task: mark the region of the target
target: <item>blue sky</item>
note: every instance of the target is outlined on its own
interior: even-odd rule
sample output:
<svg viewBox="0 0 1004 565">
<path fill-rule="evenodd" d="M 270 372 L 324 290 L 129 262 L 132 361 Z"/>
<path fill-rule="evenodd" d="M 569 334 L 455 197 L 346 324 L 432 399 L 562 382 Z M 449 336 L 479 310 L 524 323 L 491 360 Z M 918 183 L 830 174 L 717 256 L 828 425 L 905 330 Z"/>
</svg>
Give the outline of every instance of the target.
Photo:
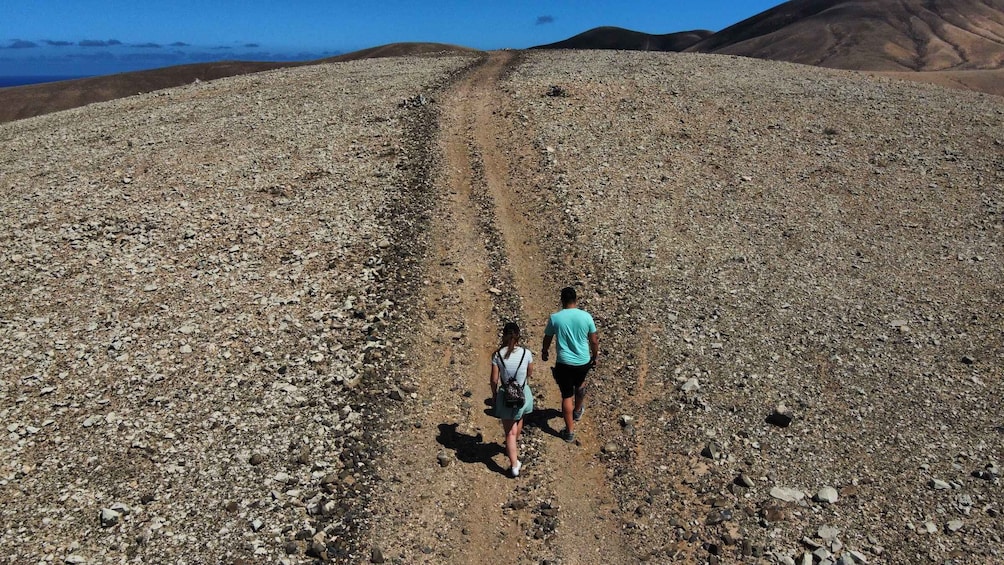
<svg viewBox="0 0 1004 565">
<path fill-rule="evenodd" d="M 457 44 L 481 49 L 522 48 L 557 41 L 600 25 L 612 25 L 650 33 L 667 33 L 696 29 L 718 30 L 777 5 L 781 0 L 602 1 L 598 0 L 424 0 L 343 1 L 303 0 L 5 0 L 0 27 L 0 75 L 90 75 L 221 59 L 264 60 L 307 60 L 398 41 L 425 41 Z"/>
</svg>

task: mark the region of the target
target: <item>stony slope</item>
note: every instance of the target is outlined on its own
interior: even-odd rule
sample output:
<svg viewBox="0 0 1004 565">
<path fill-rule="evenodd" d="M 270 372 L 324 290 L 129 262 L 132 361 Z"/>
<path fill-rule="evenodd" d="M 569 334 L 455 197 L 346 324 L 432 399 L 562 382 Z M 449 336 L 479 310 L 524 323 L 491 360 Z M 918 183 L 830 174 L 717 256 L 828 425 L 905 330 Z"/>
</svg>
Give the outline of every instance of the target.
<svg viewBox="0 0 1004 565">
<path fill-rule="evenodd" d="M 288 67 L 297 65 L 292 63 L 220 62 L 176 66 L 159 69 L 132 72 L 0 89 L 0 123 L 38 116 L 91 104 L 198 82 Z"/>
<path fill-rule="evenodd" d="M 1004 68 L 994 70 L 953 71 L 935 72 L 889 72 L 879 73 L 880 75 L 910 81 L 927 83 L 960 90 L 967 90 L 1000 96 L 1004 96 Z"/>
<path fill-rule="evenodd" d="M 413 270 L 406 261 L 421 229 L 407 196 L 421 163 L 412 140 L 417 109 L 399 103 L 423 92 L 465 62 L 464 58 L 382 60 L 302 67 L 178 88 L 0 126 L 0 172 L 3 255 L 0 259 L 0 414 L 5 430 L 0 449 L 0 552 L 8 562 L 278 562 L 288 552 L 354 560 L 358 554 L 349 535 L 365 523 L 378 428 L 387 399 L 385 370 Z"/>
<path fill-rule="evenodd" d="M 237 76 L 277 69 L 372 58 L 393 57 L 418 55 L 473 54 L 476 50 L 446 44 L 409 42 L 389 44 L 361 50 L 321 60 L 302 62 L 266 62 L 230 61 L 184 65 L 64 81 L 0 89 L 0 123 L 17 120 L 140 94 L 233 76 Z"/>
<path fill-rule="evenodd" d="M 746 553 L 789 564 L 810 551 L 868 563 L 1001 562 L 1001 485 L 1004 240 L 1004 105 L 996 98 L 794 65 L 694 54 L 531 52 L 503 81 L 493 144 L 510 165 L 508 188 L 522 227 L 484 251 L 521 281 L 535 279 L 519 269 L 548 264 L 546 296 L 573 281 L 600 325 L 603 353 L 577 446 L 566 446 L 537 423 L 527 454 L 542 453 L 513 485 L 534 517 L 512 521 L 512 507 L 480 506 L 488 520 L 540 538 L 520 543 L 522 563 L 551 559 L 573 520 L 534 494 L 572 490 L 604 510 L 604 526 L 636 560 L 742 562 Z M 406 425 L 417 412 L 434 424 L 479 402 L 456 387 L 455 405 L 442 409 L 450 391 L 422 394 L 455 370 L 415 384 L 416 319 L 436 319 L 415 300 L 428 272 L 468 271 L 466 265 L 430 263 L 426 229 L 452 195 L 434 192 L 430 163 L 451 167 L 430 142 L 439 90 L 469 58 L 424 58 L 356 62 L 278 71 L 176 89 L 0 126 L 4 256 L 0 262 L 0 415 L 8 433 L 0 443 L 0 549 L 14 561 L 310 562 L 322 558 L 355 563 L 368 557 L 372 511 L 384 520 L 400 497 L 423 497 L 399 487 L 411 468 L 385 468 L 385 427 Z M 475 491 L 487 485 L 449 482 L 474 473 L 440 470 L 436 454 L 449 440 L 426 437 L 427 444 L 402 444 L 418 475 L 443 482 L 429 492 Z M 440 523 L 414 524 L 413 538 L 429 545 L 401 548 L 381 539 L 385 554 L 439 560 Z M 450 317 L 440 341 L 459 348 L 460 364 L 479 354 L 462 348 L 475 325 Z M 599 481 L 570 489 L 557 454 L 568 452 Z M 533 260 L 512 234 L 533 234 Z M 542 394 L 541 411 L 553 413 L 554 390 Z M 476 458 L 454 466 L 505 467 Z"/>
<path fill-rule="evenodd" d="M 624 530 L 641 558 L 739 562 L 749 552 L 788 564 L 813 550 L 854 562 L 1001 562 L 1002 405 L 1004 241 L 1004 105 L 995 98 L 775 63 L 689 55 L 552 53 L 537 54 L 508 81 L 514 140 L 530 132 L 537 144 L 538 188 L 522 194 L 567 281 L 576 281 L 601 326 L 603 361 L 588 418 L 620 499 Z M 778 406 L 791 420 L 785 428 L 767 422 Z M 812 500 L 825 486 L 837 491 L 834 504 Z M 541 97 L 554 84 L 563 86 L 568 97 Z"/>
<path fill-rule="evenodd" d="M 319 61 L 319 63 L 352 61 L 362 59 L 392 57 L 414 56 L 423 55 L 427 56 L 446 55 L 465 55 L 474 56 L 480 50 L 449 44 L 426 42 L 398 42 L 359 50 Z"/>
</svg>

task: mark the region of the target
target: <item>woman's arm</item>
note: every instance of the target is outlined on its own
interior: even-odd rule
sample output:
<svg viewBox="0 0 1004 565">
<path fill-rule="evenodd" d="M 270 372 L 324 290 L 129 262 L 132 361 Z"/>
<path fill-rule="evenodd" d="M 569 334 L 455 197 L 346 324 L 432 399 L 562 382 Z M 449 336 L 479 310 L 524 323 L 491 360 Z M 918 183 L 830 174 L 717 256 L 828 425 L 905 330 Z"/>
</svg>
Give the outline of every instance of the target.
<svg viewBox="0 0 1004 565">
<path fill-rule="evenodd" d="M 491 367 L 490 382 L 493 398 L 496 394 L 498 389 L 500 379 L 498 366 L 493 363 Z"/>
</svg>

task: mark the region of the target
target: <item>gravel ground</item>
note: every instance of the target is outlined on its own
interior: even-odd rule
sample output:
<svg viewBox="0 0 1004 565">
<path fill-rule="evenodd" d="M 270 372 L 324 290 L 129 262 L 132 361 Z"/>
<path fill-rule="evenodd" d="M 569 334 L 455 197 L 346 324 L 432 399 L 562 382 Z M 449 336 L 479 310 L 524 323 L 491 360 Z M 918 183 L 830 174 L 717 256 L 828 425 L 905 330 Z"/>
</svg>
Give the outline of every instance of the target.
<svg viewBox="0 0 1004 565">
<path fill-rule="evenodd" d="M 534 52 L 506 83 L 514 137 L 533 135 L 544 174 L 535 191 L 524 195 L 560 268 L 578 285 L 601 330 L 603 356 L 593 395 L 595 423 L 631 541 L 641 558 L 659 562 L 685 554 L 698 561 L 736 562 L 751 554 L 772 562 L 1004 563 L 1000 465 L 1004 463 L 1001 368 L 1004 357 L 1004 99 L 786 64 L 719 56 L 597 52 Z M 555 84 L 566 96 L 545 96 Z"/>
<path fill-rule="evenodd" d="M 0 126 L 0 184 L 3 188 L 0 271 L 0 418 L 5 428 L 0 447 L 0 550 L 7 562 L 292 562 L 317 556 L 355 560 L 354 533 L 366 522 L 378 420 L 389 403 L 387 366 L 409 279 L 416 271 L 406 259 L 420 223 L 404 215 L 420 158 L 413 137 L 423 110 L 400 103 L 433 86 L 469 60 L 446 57 L 352 62 L 265 73 L 187 86 Z"/>
<path fill-rule="evenodd" d="M 1004 304 L 1004 101 L 999 98 L 792 65 L 718 56 L 605 52 L 531 52 L 503 83 L 506 102 L 497 112 L 511 125 L 498 144 L 512 148 L 513 184 L 558 280 L 576 281 L 601 330 L 603 353 L 582 433 L 596 435 L 629 545 L 643 561 L 740 562 L 749 553 L 767 563 L 1000 563 L 1002 532 Z M 316 559 L 356 562 L 369 557 L 357 534 L 368 527 L 385 422 L 414 405 L 400 369 L 413 344 L 411 300 L 423 278 L 428 220 L 438 200 L 429 190 L 436 95 L 469 57 L 365 61 L 278 71 L 169 90 L 0 126 L 1 254 L 0 259 L 0 422 L 0 549 L 10 562 L 301 562 Z M 545 96 L 556 84 L 565 96 Z"/>
</svg>

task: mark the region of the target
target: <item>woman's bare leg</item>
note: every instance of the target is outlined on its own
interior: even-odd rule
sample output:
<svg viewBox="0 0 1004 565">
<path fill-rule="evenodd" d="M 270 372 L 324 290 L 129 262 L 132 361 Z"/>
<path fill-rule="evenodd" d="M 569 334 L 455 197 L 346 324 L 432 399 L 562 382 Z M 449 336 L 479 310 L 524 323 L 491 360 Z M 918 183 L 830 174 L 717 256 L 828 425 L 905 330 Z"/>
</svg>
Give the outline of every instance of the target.
<svg viewBox="0 0 1004 565">
<path fill-rule="evenodd" d="M 515 466 L 518 459 L 518 450 L 517 439 L 521 428 L 520 423 L 512 420 L 507 420 L 503 419 L 502 422 L 506 436 L 505 441 L 505 452 L 508 457 L 510 462 L 510 466 Z"/>
</svg>

